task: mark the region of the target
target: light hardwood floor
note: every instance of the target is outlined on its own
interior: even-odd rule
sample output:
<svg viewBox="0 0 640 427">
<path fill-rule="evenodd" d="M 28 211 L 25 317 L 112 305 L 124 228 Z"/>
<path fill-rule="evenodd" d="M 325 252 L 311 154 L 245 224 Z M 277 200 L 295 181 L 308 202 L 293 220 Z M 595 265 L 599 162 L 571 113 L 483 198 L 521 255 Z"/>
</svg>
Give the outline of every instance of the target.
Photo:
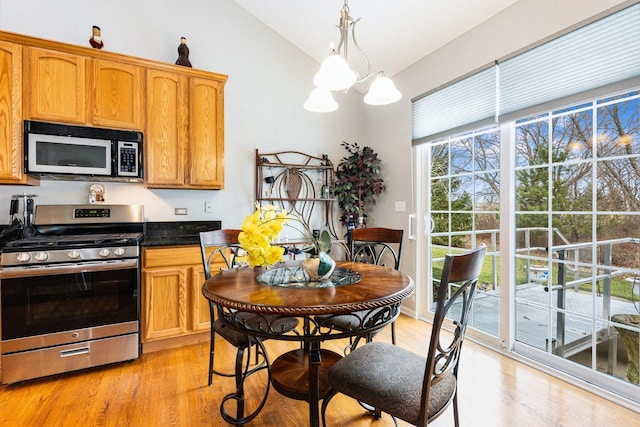
<svg viewBox="0 0 640 427">
<path fill-rule="evenodd" d="M 214 386 L 207 387 L 208 342 L 147 354 L 134 361 L 0 387 L 0 426 L 211 426 L 226 426 L 219 414 L 219 404 L 222 397 L 232 389 L 233 379 L 214 377 Z M 468 341 L 462 355 L 459 392 L 461 426 L 595 426 L 640 426 L 640 415 Z M 308 407 L 306 403 L 287 399 L 271 388 L 266 407 L 249 426 L 295 427 L 308 425 Z M 365 415 L 358 403 L 339 395 L 328 405 L 328 426 L 392 426 L 393 422 L 387 414 L 378 422 Z M 418 351 L 425 351 L 430 327 L 428 323 L 401 316 L 397 322 L 398 345 Z M 235 352 L 221 341 L 216 356 L 216 367 L 231 366 Z M 247 387 L 247 405 L 251 406 L 265 380 L 261 373 L 253 376 Z M 295 343 L 268 341 L 270 358 L 295 347 Z M 450 408 L 430 426 L 441 427 L 454 425 Z M 341 351 L 346 341 L 325 342 L 325 348 Z M 388 328 L 375 339 L 390 340 Z"/>
</svg>

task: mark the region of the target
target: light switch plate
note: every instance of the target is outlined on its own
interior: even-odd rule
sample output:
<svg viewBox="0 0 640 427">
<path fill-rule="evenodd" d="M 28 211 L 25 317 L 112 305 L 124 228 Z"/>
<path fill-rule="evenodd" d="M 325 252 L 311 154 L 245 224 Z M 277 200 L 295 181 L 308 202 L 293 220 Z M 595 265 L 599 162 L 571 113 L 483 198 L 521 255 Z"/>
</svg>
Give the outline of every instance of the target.
<svg viewBox="0 0 640 427">
<path fill-rule="evenodd" d="M 405 203 L 405 201 L 396 201 L 395 204 L 395 211 L 398 212 L 404 212 L 406 208 Z"/>
</svg>

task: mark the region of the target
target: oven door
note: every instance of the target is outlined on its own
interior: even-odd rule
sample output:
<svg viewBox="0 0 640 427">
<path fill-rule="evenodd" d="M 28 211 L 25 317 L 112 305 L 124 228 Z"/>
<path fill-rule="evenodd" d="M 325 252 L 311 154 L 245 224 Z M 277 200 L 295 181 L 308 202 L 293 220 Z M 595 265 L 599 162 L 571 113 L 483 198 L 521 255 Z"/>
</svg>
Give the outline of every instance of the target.
<svg viewBox="0 0 640 427">
<path fill-rule="evenodd" d="M 2 354 L 9 353 L 85 340 L 138 332 L 139 307 L 138 290 L 139 276 L 138 259 L 89 263 L 69 264 L 52 267 L 17 268 L 5 269 L 0 273 L 0 294 L 2 310 Z"/>
</svg>

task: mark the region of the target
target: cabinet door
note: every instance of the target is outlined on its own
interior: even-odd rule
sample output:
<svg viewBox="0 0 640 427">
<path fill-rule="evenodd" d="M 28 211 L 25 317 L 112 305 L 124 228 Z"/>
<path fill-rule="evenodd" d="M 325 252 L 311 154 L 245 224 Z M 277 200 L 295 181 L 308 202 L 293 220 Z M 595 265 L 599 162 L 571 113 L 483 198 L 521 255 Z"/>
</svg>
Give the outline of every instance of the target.
<svg viewBox="0 0 640 427">
<path fill-rule="evenodd" d="M 143 89 L 142 74 L 142 68 L 138 66 L 100 59 L 94 59 L 92 69 L 92 94 L 90 98 L 93 102 L 92 113 L 92 123 L 99 126 L 141 130 L 143 113 L 142 108 L 142 93 Z"/>
<path fill-rule="evenodd" d="M 218 189 L 223 188 L 224 180 L 224 115 L 223 82 L 201 78 L 191 78 L 189 82 L 189 113 L 190 127 L 189 142 L 190 146 L 189 159 L 189 173 L 188 182 L 190 186 Z"/>
<path fill-rule="evenodd" d="M 191 330 L 196 331 L 208 330 L 210 327 L 210 315 L 209 302 L 202 293 L 202 287 L 205 281 L 205 275 L 202 267 L 195 267 L 191 269 L 192 274 L 191 287 L 191 299 L 192 303 L 189 308 L 191 312 Z"/>
<path fill-rule="evenodd" d="M 188 134 L 184 78 L 176 73 L 147 69 L 146 114 L 145 157 L 146 166 L 145 171 L 145 184 L 149 187 L 165 188 L 178 187 L 184 185 L 186 156 Z"/>
<path fill-rule="evenodd" d="M 86 59 L 81 56 L 36 48 L 29 48 L 29 74 L 25 82 L 25 94 L 28 100 L 28 108 L 25 108 L 25 112 L 29 119 L 86 124 Z"/>
<path fill-rule="evenodd" d="M 168 268 L 164 269 L 150 269 L 143 272 L 143 311 L 142 338 L 143 342 L 185 334 L 187 330 L 187 322 L 185 309 L 187 297 L 187 273 L 185 268 Z"/>
<path fill-rule="evenodd" d="M 11 183 L 18 184 L 23 183 L 26 178 L 23 174 L 23 148 L 22 115 L 22 46 L 6 42 L 0 42 L 0 183 Z"/>
</svg>

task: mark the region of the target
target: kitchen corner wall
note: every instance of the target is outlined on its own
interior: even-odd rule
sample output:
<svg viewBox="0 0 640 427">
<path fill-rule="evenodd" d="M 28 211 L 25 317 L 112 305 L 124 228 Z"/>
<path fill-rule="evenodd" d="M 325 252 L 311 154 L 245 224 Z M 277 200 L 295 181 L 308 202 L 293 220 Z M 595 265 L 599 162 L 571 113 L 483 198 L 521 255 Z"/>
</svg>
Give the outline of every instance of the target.
<svg viewBox="0 0 640 427">
<path fill-rule="evenodd" d="M 362 142 L 364 133 L 362 93 L 335 94 L 340 107 L 337 112 L 326 114 L 311 113 L 303 109 L 302 104 L 313 87 L 312 78 L 320 65 L 230 0 L 192 0 L 179 2 L 167 0 L 113 0 L 109 1 L 83 0 L 67 0 L 63 3 L 46 0 L 0 0 L 0 30 L 89 47 L 92 25 L 100 26 L 105 50 L 175 64 L 180 37 L 185 36 L 194 68 L 230 75 L 225 87 L 225 188 L 219 191 L 197 190 L 147 190 L 141 184 L 105 183 L 107 204 L 144 204 L 146 219 L 152 221 L 222 220 L 223 227 L 238 228 L 243 217 L 253 210 L 255 170 L 255 149 L 265 152 L 292 150 L 318 155 L 326 153 L 336 164 L 345 153 L 340 146 L 341 141 Z M 41 181 L 40 187 L 14 186 L 0 186 L 0 213 L 6 205 L 6 224 L 9 220 L 9 201 L 12 195 L 27 193 L 38 194 L 34 204 L 73 203 L 87 203 L 90 182 Z M 188 209 L 188 216 L 174 216 L 176 207 Z M 210 215 L 204 211 L 205 201 L 212 201 L 213 211 Z"/>
</svg>

